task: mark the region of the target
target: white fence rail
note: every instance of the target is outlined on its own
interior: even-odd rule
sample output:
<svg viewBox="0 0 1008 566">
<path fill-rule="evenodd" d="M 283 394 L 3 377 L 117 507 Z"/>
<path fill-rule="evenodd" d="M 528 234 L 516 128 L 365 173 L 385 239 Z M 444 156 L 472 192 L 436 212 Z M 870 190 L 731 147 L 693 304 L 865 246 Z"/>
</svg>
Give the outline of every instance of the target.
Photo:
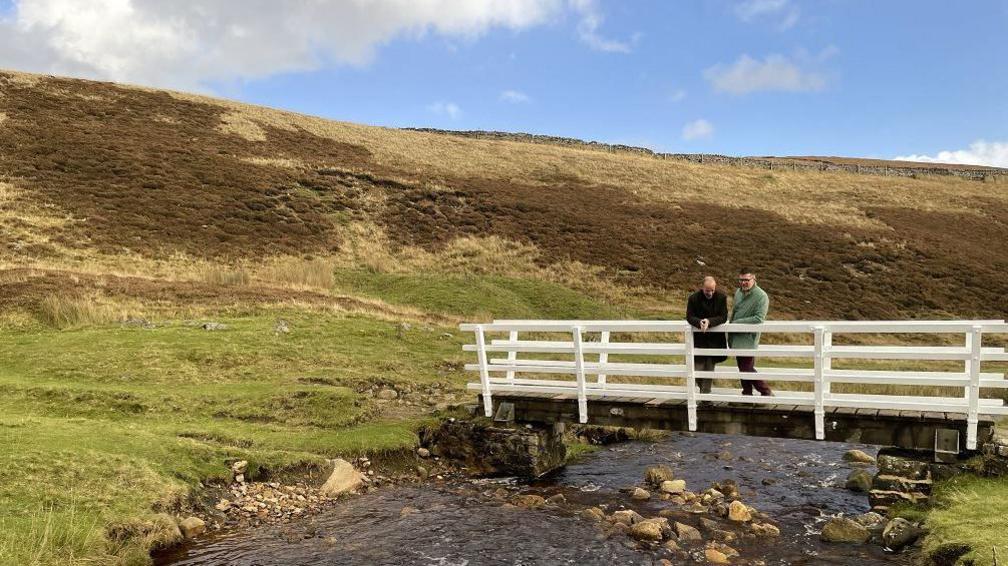
<svg viewBox="0 0 1008 566">
<path fill-rule="evenodd" d="M 1003 347 L 983 347 L 984 335 L 1008 335 L 1008 325 L 1002 320 L 950 321 L 772 321 L 757 325 L 726 324 L 707 331 L 730 333 L 775 333 L 811 335 L 811 343 L 762 345 L 752 350 L 696 348 L 693 337 L 700 332 L 684 321 L 499 320 L 485 324 L 461 324 L 460 329 L 475 333 L 475 344 L 464 345 L 463 350 L 477 352 L 477 364 L 467 364 L 465 369 L 479 372 L 480 383 L 469 386 L 482 392 L 485 414 L 492 417 L 493 393 L 522 392 L 577 396 L 580 423 L 588 422 L 588 400 L 621 397 L 649 397 L 655 401 L 686 400 L 689 430 L 696 430 L 702 401 L 812 406 L 817 440 L 825 438 L 825 410 L 834 407 L 941 412 L 961 416 L 967 423 L 967 449 L 976 449 L 979 416 L 1008 415 L 1008 407 L 1001 398 L 981 398 L 981 388 L 1008 390 L 1004 374 L 980 371 L 983 363 L 1008 362 L 1008 354 Z M 707 378 L 803 382 L 812 384 L 812 391 L 776 391 L 772 397 L 745 396 L 734 390 L 717 388 L 706 394 L 699 391 L 696 378 Z M 904 335 L 908 334 L 961 335 L 963 346 L 936 345 L 932 346 L 886 345 L 833 345 L 833 337 L 842 334 Z M 811 361 L 812 368 L 760 367 L 757 373 L 742 373 L 729 366 L 701 372 L 693 365 L 695 356 L 750 356 Z M 962 363 L 962 371 L 833 369 L 833 359 L 950 361 Z M 961 396 L 944 397 L 921 395 L 835 393 L 831 388 L 834 383 L 963 388 Z M 621 383 L 616 380 L 622 376 L 683 379 L 683 385 Z M 682 342 L 636 341 L 640 335 L 682 334 Z M 520 333 L 547 334 L 554 339 L 520 339 Z M 636 361 L 612 363 L 610 356 L 633 356 Z M 564 355 L 564 359 L 541 359 L 545 354 Z M 487 340 L 490 333 L 504 334 L 508 337 Z M 682 363 L 674 363 L 661 357 L 682 357 Z M 613 341 L 614 334 L 624 341 Z"/>
</svg>

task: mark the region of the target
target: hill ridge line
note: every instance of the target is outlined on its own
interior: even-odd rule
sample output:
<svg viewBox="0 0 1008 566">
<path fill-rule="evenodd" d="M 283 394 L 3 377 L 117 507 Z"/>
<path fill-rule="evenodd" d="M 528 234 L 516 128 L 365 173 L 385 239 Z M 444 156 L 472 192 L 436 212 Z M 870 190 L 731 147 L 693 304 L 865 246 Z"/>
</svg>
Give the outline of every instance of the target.
<svg viewBox="0 0 1008 566">
<path fill-rule="evenodd" d="M 674 153 L 658 152 L 644 147 L 583 140 L 576 138 L 519 132 L 484 130 L 453 130 L 424 127 L 404 127 L 400 130 L 473 138 L 577 147 L 615 153 L 632 153 L 660 159 L 671 159 L 703 164 L 716 164 L 774 170 L 791 170 L 833 172 L 837 171 L 868 175 L 894 176 L 916 178 L 920 176 L 953 176 L 971 180 L 992 182 L 1008 180 L 1008 168 L 977 165 L 932 164 L 923 162 L 903 162 L 893 161 L 894 165 L 843 163 L 832 161 L 826 157 L 733 156 L 705 153 Z"/>
</svg>

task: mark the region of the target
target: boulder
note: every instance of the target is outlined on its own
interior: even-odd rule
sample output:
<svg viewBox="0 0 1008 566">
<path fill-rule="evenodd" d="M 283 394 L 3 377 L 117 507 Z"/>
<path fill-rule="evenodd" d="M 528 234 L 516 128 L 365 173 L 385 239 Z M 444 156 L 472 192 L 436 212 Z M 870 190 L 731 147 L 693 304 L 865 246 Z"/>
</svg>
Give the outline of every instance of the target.
<svg viewBox="0 0 1008 566">
<path fill-rule="evenodd" d="M 767 523 L 752 523 L 751 527 L 754 535 L 761 537 L 776 537 L 780 535 L 780 529 L 774 525 Z"/>
<path fill-rule="evenodd" d="M 856 492 L 866 493 L 871 491 L 873 478 L 870 473 L 863 469 L 855 469 L 848 476 L 845 485 L 846 489 Z"/>
<path fill-rule="evenodd" d="M 855 521 L 869 529 L 885 522 L 885 518 L 878 513 L 869 511 L 854 518 Z"/>
<path fill-rule="evenodd" d="M 702 536 L 699 530 L 691 526 L 676 521 L 673 525 L 673 529 L 680 541 L 698 541 L 702 540 Z"/>
<path fill-rule="evenodd" d="M 665 465 L 647 467 L 644 479 L 647 484 L 657 487 L 661 485 L 663 481 L 670 481 L 675 479 L 673 471 L 671 468 Z"/>
<path fill-rule="evenodd" d="M 712 500 L 724 499 L 725 495 L 718 490 L 712 487 L 702 493 L 705 498 L 709 497 L 711 501 Z"/>
<path fill-rule="evenodd" d="M 738 500 L 735 500 L 730 503 L 728 507 L 728 516 L 729 520 L 737 522 L 748 522 L 752 520 L 752 516 L 747 506 Z"/>
<path fill-rule="evenodd" d="M 628 526 L 633 525 L 644 520 L 644 517 L 635 511 L 627 509 L 628 510 L 619 510 L 614 512 L 611 516 L 612 522 L 621 523 Z"/>
<path fill-rule="evenodd" d="M 562 494 L 558 493 L 546 499 L 546 503 L 553 505 L 558 505 L 566 503 L 566 497 Z"/>
<path fill-rule="evenodd" d="M 427 448 L 421 447 L 417 449 L 417 455 L 421 458 L 426 458 L 430 457 L 431 453 L 430 452 Z"/>
<path fill-rule="evenodd" d="M 851 519 L 843 517 L 834 517 L 824 527 L 821 533 L 821 540 L 829 542 L 865 543 L 870 536 L 868 529 Z"/>
<path fill-rule="evenodd" d="M 914 542 L 921 536 L 922 531 L 918 526 L 903 518 L 897 517 L 887 523 L 882 533 L 882 540 L 886 547 L 894 551 L 897 551 Z"/>
<path fill-rule="evenodd" d="M 853 449 L 847 451 L 843 456 L 843 460 L 848 462 L 866 464 L 875 464 L 877 459 L 860 450 Z"/>
<path fill-rule="evenodd" d="M 684 493 L 686 486 L 686 482 L 683 480 L 667 480 L 660 483 L 660 491 L 664 493 L 678 495 Z"/>
<path fill-rule="evenodd" d="M 717 522 L 702 516 L 699 520 L 700 526 L 703 530 L 711 532 L 719 530 L 720 526 Z"/>
<path fill-rule="evenodd" d="M 545 505 L 546 501 L 542 496 L 531 494 L 523 494 L 514 496 L 511 500 L 511 503 L 517 506 L 531 509 L 535 509 Z"/>
<path fill-rule="evenodd" d="M 334 468 L 329 477 L 319 490 L 322 494 L 328 496 L 334 496 L 359 489 L 363 483 L 363 475 L 359 472 L 347 461 L 340 459 L 333 460 Z"/>
<path fill-rule="evenodd" d="M 722 482 L 713 484 L 712 487 L 724 494 L 726 498 L 733 499 L 738 499 L 740 496 L 738 489 L 737 482 L 731 479 L 728 479 Z"/>
<path fill-rule="evenodd" d="M 603 510 L 597 507 L 591 507 L 584 509 L 581 513 L 581 517 L 587 519 L 597 521 L 601 521 L 605 519 L 605 514 Z"/>
<path fill-rule="evenodd" d="M 650 499 L 651 495 L 649 491 L 638 487 L 631 489 L 630 494 L 631 498 L 637 500 L 645 500 Z"/>
<path fill-rule="evenodd" d="M 204 532 L 206 528 L 205 522 L 197 517 L 191 516 L 179 522 L 178 527 L 184 537 L 188 539 L 192 539 L 198 536 Z"/>
<path fill-rule="evenodd" d="M 249 463 L 245 460 L 235 461 L 231 466 L 232 472 L 237 475 L 238 474 L 244 474 L 246 471 Z"/>
<path fill-rule="evenodd" d="M 631 527 L 630 536 L 636 540 L 647 541 L 662 541 L 662 525 L 656 520 L 650 519 L 638 522 Z"/>
<path fill-rule="evenodd" d="M 712 548 L 706 548 L 704 554 L 706 559 L 708 563 L 715 564 L 729 564 L 730 562 L 726 554 L 725 554 L 719 550 Z"/>
<path fill-rule="evenodd" d="M 388 388 L 382 388 L 376 395 L 377 398 L 381 400 L 394 400 L 399 396 L 398 392 L 394 389 Z"/>
</svg>

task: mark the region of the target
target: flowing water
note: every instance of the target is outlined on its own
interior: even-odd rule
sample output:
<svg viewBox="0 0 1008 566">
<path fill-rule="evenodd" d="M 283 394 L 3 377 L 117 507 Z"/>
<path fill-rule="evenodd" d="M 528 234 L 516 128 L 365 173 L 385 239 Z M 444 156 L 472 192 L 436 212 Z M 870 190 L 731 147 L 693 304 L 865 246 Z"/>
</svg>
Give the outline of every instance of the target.
<svg viewBox="0 0 1008 566">
<path fill-rule="evenodd" d="M 356 564 L 363 565 L 419 564 L 449 566 L 560 564 L 597 565 L 624 564 L 654 564 L 664 557 L 675 563 L 703 562 L 702 546 L 684 546 L 680 553 L 642 547 L 622 534 L 607 537 L 597 522 L 578 516 L 586 506 L 601 505 L 611 512 L 624 506 L 651 517 L 670 505 L 657 499 L 636 503 L 618 489 L 641 484 L 647 466 L 668 463 L 691 490 L 700 491 L 716 481 L 735 480 L 743 501 L 769 516 L 782 532 L 779 538 L 741 537 L 729 544 L 741 553 L 732 564 L 912 564 L 912 554 L 891 554 L 874 545 L 829 544 L 819 541 L 820 526 L 833 514 L 855 515 L 868 510 L 867 497 L 842 489 L 850 467 L 841 461 L 844 451 L 865 446 L 805 441 L 700 434 L 674 436 L 656 443 L 633 442 L 608 446 L 550 477 L 530 484 L 507 480 L 481 480 L 392 487 L 349 499 L 330 511 L 281 526 L 267 526 L 209 537 L 157 558 L 159 564 L 190 565 Z M 514 493 L 563 494 L 567 503 L 534 510 L 508 506 L 491 494 L 503 487 Z M 698 517 L 685 512 L 673 519 L 697 526 Z M 734 528 L 723 519 L 717 519 L 727 531 Z"/>
</svg>

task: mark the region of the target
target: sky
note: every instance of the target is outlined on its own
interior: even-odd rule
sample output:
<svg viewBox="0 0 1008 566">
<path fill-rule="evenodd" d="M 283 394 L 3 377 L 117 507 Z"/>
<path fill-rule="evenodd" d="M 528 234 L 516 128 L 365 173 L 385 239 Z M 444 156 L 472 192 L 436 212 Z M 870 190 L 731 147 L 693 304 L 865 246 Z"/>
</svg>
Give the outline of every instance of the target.
<svg viewBox="0 0 1008 566">
<path fill-rule="evenodd" d="M 0 0 L 0 68 L 116 81 L 204 93 L 341 120 L 385 126 L 519 131 L 649 147 L 657 151 L 718 153 L 733 155 L 840 155 L 984 164 L 1008 167 L 1008 0 L 888 0 L 662 0 L 201 0 Z"/>
</svg>

